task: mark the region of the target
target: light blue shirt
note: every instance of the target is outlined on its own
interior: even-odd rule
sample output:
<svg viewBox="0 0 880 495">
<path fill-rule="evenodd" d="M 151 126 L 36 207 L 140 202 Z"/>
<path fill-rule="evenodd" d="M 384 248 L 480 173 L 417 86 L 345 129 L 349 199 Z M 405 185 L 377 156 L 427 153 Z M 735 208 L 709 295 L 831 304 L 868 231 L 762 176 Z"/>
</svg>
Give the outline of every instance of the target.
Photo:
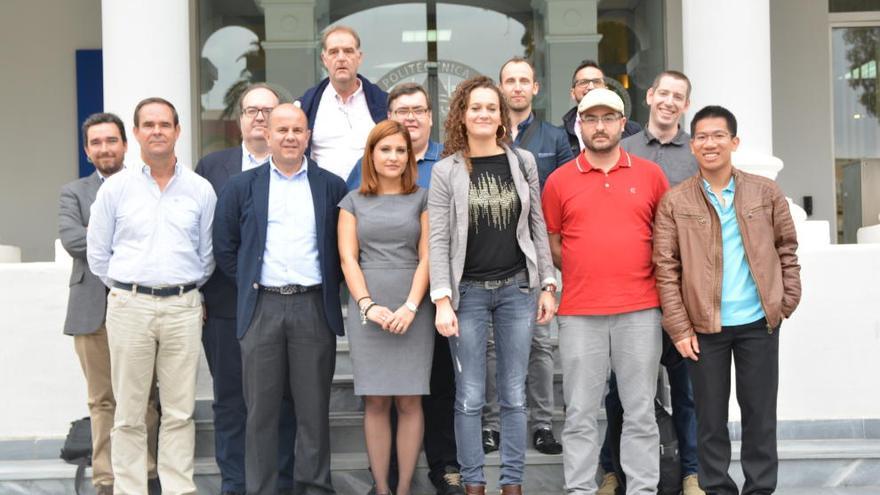
<svg viewBox="0 0 880 495">
<path fill-rule="evenodd" d="M 243 141 L 241 145 L 242 149 L 242 165 L 241 170 L 242 172 L 250 170 L 256 168 L 265 163 L 270 159 L 267 157 L 261 160 L 257 160 L 253 154 L 249 151 Z"/>
<path fill-rule="evenodd" d="M 735 184 L 732 176 L 729 183 L 722 191 L 721 200 L 716 196 L 707 181 L 703 178 L 703 184 L 720 220 L 722 239 L 723 270 L 721 308 L 721 326 L 741 325 L 757 321 L 765 316 L 757 290 L 746 257 L 734 206 Z"/>
<path fill-rule="evenodd" d="M 314 208 L 307 172 L 309 164 L 304 156 L 302 167 L 291 177 L 286 177 L 277 167 L 274 160 L 270 160 L 270 173 L 267 233 L 260 282 L 262 286 L 277 287 L 292 284 L 308 286 L 323 283 L 320 269 Z"/>
<path fill-rule="evenodd" d="M 178 163 L 175 167 L 174 174 L 162 192 L 147 165 L 128 167 L 107 178 L 102 185 L 92 206 L 87 235 L 87 256 L 90 270 L 110 287 L 114 281 L 154 287 L 206 282 L 214 268 L 211 232 L 216 200 L 214 190 L 208 181 Z"/>
</svg>

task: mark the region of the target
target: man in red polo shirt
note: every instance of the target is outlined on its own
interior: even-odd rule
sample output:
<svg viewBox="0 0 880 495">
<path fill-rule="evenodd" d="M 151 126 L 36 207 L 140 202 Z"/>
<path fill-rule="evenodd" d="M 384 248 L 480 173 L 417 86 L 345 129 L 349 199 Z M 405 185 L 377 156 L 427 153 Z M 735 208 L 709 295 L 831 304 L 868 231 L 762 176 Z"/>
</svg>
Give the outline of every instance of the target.
<svg viewBox="0 0 880 495">
<path fill-rule="evenodd" d="M 661 344 L 659 300 L 652 268 L 652 224 L 657 205 L 669 186 L 660 166 L 628 153 L 618 146 L 625 123 L 624 105 L 618 94 L 606 89 L 593 89 L 581 101 L 578 107 L 585 147 L 582 153 L 550 175 L 544 188 L 543 205 L 554 262 L 561 271 L 564 289 L 558 313 L 560 354 L 562 363 L 566 418 L 562 436 L 566 492 L 595 494 L 597 487 L 595 479 L 599 449 L 597 422 L 610 366 L 616 373 L 620 397 L 625 412 L 621 442 L 621 464 L 627 476 L 627 494 L 656 494 L 659 475 L 659 437 L 653 406 Z"/>
</svg>

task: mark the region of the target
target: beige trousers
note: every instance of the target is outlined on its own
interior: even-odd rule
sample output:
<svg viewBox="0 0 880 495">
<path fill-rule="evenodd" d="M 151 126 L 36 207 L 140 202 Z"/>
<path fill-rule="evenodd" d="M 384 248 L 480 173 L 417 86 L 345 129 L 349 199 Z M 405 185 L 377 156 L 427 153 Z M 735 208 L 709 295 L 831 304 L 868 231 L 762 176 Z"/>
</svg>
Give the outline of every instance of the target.
<svg viewBox="0 0 880 495">
<path fill-rule="evenodd" d="M 114 479 L 111 465 L 110 436 L 113 424 L 116 402 L 112 391 L 110 357 L 106 329 L 103 325 L 92 334 L 74 335 L 74 347 L 86 380 L 88 401 L 92 432 L 92 480 L 94 485 L 113 485 Z M 148 477 L 156 478 L 156 453 L 158 434 L 158 392 L 154 378 L 150 393 L 145 420 L 148 434 Z"/>
<path fill-rule="evenodd" d="M 145 420 L 151 380 L 155 369 L 161 407 L 158 447 L 157 469 L 164 495 L 197 494 L 193 476 L 195 428 L 193 419 L 196 377 L 201 347 L 202 310 L 200 293 L 194 289 L 180 296 L 156 297 L 113 288 L 108 295 L 106 326 L 110 351 L 112 388 L 117 402 L 111 438 L 112 446 L 111 453 L 116 495 L 141 495 L 147 493 L 148 454 Z"/>
</svg>

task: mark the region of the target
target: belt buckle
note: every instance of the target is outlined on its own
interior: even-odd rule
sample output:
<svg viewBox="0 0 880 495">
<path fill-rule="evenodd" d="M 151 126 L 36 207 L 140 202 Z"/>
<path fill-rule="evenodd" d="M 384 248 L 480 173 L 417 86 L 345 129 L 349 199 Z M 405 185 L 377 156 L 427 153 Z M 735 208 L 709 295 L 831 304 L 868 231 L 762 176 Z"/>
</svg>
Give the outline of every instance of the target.
<svg viewBox="0 0 880 495">
<path fill-rule="evenodd" d="M 295 292 L 295 287 L 292 285 L 286 285 L 281 287 L 280 288 L 279 293 L 286 296 L 289 295 L 293 295 Z"/>
</svg>

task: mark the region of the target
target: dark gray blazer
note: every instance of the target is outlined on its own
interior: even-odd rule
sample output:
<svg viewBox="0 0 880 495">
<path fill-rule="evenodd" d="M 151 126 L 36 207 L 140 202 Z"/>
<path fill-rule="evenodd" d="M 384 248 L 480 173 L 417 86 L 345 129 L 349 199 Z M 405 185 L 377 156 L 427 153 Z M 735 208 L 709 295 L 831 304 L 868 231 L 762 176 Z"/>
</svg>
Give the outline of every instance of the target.
<svg viewBox="0 0 880 495">
<path fill-rule="evenodd" d="M 436 163 L 433 168 L 428 200 L 429 232 L 430 297 L 433 302 L 445 296 L 450 296 L 453 309 L 457 309 L 459 294 L 458 287 L 463 273 L 468 235 L 468 196 L 470 177 L 462 154 L 458 152 Z M 526 173 L 524 177 L 515 154 L 510 148 L 504 146 L 513 179 L 522 207 L 516 231 L 519 246 L 525 256 L 530 288 L 535 288 L 550 283 L 557 285 L 540 198 L 539 175 L 534 157 L 528 150 L 517 149 L 523 160 Z"/>
<path fill-rule="evenodd" d="M 63 246 L 73 259 L 72 271 L 69 283 L 70 288 L 64 333 L 70 335 L 80 335 L 93 333 L 100 328 L 105 319 L 106 299 L 106 286 L 89 269 L 86 258 L 86 232 L 90 215 L 90 209 L 101 183 L 99 175 L 95 172 L 90 175 L 64 185 L 61 189 L 59 203 L 59 236 Z"/>
</svg>

